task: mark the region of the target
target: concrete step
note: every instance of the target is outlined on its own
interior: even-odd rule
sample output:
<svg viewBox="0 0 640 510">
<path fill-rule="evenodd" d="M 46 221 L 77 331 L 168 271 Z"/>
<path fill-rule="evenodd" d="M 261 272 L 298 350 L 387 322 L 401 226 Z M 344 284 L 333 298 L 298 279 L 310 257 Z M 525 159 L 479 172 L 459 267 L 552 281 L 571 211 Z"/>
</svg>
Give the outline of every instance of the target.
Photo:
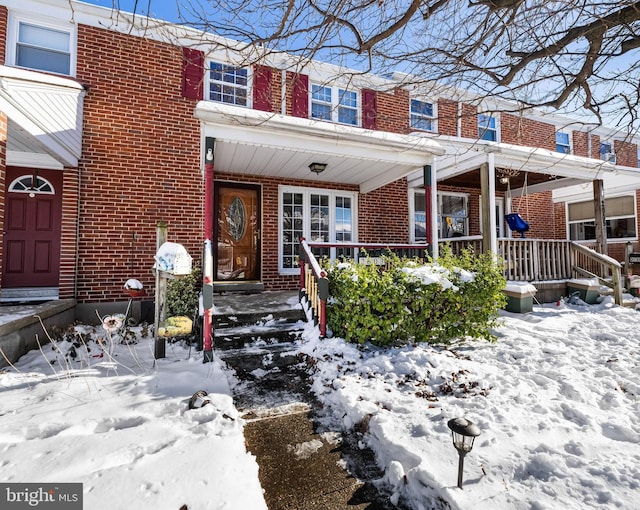
<svg viewBox="0 0 640 510">
<path fill-rule="evenodd" d="M 304 325 L 305 324 L 301 322 L 276 321 L 272 324 L 266 325 L 257 324 L 250 326 L 246 326 L 231 328 L 222 328 L 214 330 L 214 345 L 216 349 L 228 350 L 231 349 L 240 349 L 249 345 L 293 342 L 300 339 Z"/>
</svg>

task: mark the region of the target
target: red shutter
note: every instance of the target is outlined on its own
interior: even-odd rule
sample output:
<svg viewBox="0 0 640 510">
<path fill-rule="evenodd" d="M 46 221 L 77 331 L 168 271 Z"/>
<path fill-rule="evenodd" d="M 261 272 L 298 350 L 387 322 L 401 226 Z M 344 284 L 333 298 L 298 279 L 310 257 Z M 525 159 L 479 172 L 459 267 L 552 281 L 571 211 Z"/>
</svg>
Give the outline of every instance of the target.
<svg viewBox="0 0 640 510">
<path fill-rule="evenodd" d="M 362 89 L 362 127 L 366 129 L 377 130 L 377 97 L 375 91 L 368 89 Z"/>
<path fill-rule="evenodd" d="M 203 99 L 204 83 L 204 52 L 186 47 L 183 47 L 182 76 L 182 96 L 187 98 L 200 100 Z"/>
<path fill-rule="evenodd" d="M 308 87 L 308 75 L 297 74 L 293 77 L 292 84 L 292 115 L 296 117 L 308 118 L 308 111 L 309 101 L 308 96 L 309 92 Z"/>
<path fill-rule="evenodd" d="M 273 111 L 271 99 L 271 91 L 273 70 L 271 67 L 260 65 L 256 65 L 254 68 L 253 83 L 253 109 L 269 112 Z"/>
</svg>

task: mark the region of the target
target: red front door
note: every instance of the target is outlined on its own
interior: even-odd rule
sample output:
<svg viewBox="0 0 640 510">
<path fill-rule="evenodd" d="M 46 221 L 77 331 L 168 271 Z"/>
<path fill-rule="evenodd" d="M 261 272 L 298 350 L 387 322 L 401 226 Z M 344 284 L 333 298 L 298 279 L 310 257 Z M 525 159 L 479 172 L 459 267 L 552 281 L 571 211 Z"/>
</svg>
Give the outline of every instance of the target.
<svg viewBox="0 0 640 510">
<path fill-rule="evenodd" d="M 61 232 L 62 190 L 63 177 L 60 171 L 7 167 L 6 176 L 5 213 L 3 233 L 4 247 L 3 251 L 2 288 L 33 287 L 57 287 L 59 283 L 59 271 Z"/>
</svg>

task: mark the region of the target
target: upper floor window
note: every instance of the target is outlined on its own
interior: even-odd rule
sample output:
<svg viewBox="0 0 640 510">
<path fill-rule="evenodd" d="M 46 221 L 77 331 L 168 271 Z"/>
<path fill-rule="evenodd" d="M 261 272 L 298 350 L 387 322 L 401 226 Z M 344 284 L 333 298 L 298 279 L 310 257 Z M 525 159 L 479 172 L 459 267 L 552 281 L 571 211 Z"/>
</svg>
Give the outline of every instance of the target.
<svg viewBox="0 0 640 510">
<path fill-rule="evenodd" d="M 637 166 L 640 167 L 640 147 L 638 147 L 637 152 Z"/>
<path fill-rule="evenodd" d="M 359 119 L 358 93 L 354 91 L 315 84 L 311 85 L 311 118 L 353 125 L 358 125 Z"/>
<path fill-rule="evenodd" d="M 494 141 L 498 141 L 498 137 L 497 120 L 494 116 L 486 114 L 480 114 L 478 117 L 478 134 L 479 138 L 483 140 Z"/>
<path fill-rule="evenodd" d="M 71 33 L 72 32 L 25 22 L 19 21 L 17 26 L 15 60 L 16 66 L 66 75 L 72 75 Z"/>
<path fill-rule="evenodd" d="M 571 154 L 571 150 L 569 133 L 561 131 L 556 131 L 556 151 L 565 154 Z"/>
<path fill-rule="evenodd" d="M 236 67 L 216 62 L 211 62 L 209 70 L 209 100 L 239 106 L 249 106 L 248 100 L 249 96 L 249 73 L 247 68 Z"/>
<path fill-rule="evenodd" d="M 435 122 L 434 107 L 433 103 L 412 99 L 410 103 L 410 125 L 412 128 L 426 131 L 435 131 Z"/>
<path fill-rule="evenodd" d="M 611 163 L 615 164 L 616 160 L 615 154 L 613 152 L 613 145 L 609 142 L 600 142 L 600 159 Z"/>
</svg>

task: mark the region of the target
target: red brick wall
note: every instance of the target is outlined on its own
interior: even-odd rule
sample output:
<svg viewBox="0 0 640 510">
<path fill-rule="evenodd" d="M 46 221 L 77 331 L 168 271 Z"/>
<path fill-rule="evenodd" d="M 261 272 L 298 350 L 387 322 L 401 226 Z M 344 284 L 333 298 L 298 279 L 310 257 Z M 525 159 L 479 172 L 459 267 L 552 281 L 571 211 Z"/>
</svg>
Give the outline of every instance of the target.
<svg viewBox="0 0 640 510">
<path fill-rule="evenodd" d="M 405 134 L 411 132 L 410 123 L 409 93 L 406 89 L 397 88 L 391 93 L 377 92 L 377 130 Z"/>
<path fill-rule="evenodd" d="M 638 167 L 637 145 L 629 142 L 616 140 L 614 142 L 614 152 L 616 156 L 616 161 L 618 165 L 634 167 Z"/>
<path fill-rule="evenodd" d="M 589 157 L 588 143 L 589 135 L 587 132 L 573 131 L 572 135 L 573 149 L 573 154 L 577 156 Z"/>
<path fill-rule="evenodd" d="M 520 214 L 530 224 L 530 229 L 525 235 L 530 238 L 547 239 L 556 239 L 565 237 L 559 235 L 561 227 L 556 228 L 556 213 L 552 199 L 552 191 L 533 194 L 522 197 L 513 197 L 512 204 L 512 211 Z"/>
<path fill-rule="evenodd" d="M 600 137 L 597 135 L 592 135 L 591 138 L 591 158 L 598 159 L 600 159 Z"/>
<path fill-rule="evenodd" d="M 465 138 L 478 139 L 478 114 L 477 107 L 462 102 L 461 113 L 461 137 Z"/>
<path fill-rule="evenodd" d="M 457 136 L 458 103 L 456 101 L 440 98 L 442 99 L 438 99 L 438 133 L 442 135 L 453 136 Z"/>
<path fill-rule="evenodd" d="M 358 216 L 359 238 L 360 242 L 372 242 L 405 243 L 409 242 L 408 184 L 406 179 L 400 179 L 381 188 L 359 196 L 359 212 Z"/>
<path fill-rule="evenodd" d="M 507 143 L 519 145 L 545 148 L 551 150 L 555 150 L 555 128 L 553 125 L 511 114 L 502 113 L 500 117 L 501 133 L 501 141 Z"/>
<path fill-rule="evenodd" d="M 7 131 L 8 127 L 7 122 L 7 117 L 5 113 L 0 112 L 0 190 L 3 190 L 0 194 L 0 225 L 4 226 L 5 198 L 5 193 L 6 185 L 5 181 L 6 177 L 6 159 L 7 137 Z M 4 243 L 0 243 L 0 284 L 1 286 L 2 269 L 1 265 L 3 260 L 3 249 Z"/>
<path fill-rule="evenodd" d="M 555 229 L 553 238 L 560 239 L 568 239 L 568 233 L 566 227 L 566 208 L 565 203 L 553 203 L 554 213 L 554 225 Z"/>
<path fill-rule="evenodd" d="M 168 224 L 169 240 L 181 243 L 198 260 L 201 247 L 203 188 L 200 167 L 200 125 L 193 115 L 196 101 L 181 97 L 182 49 L 167 44 L 80 25 L 78 29 L 78 54 L 77 79 L 88 87 L 84 111 L 83 156 L 80 166 L 80 216 L 78 250 L 79 260 L 77 294 L 79 301 L 98 302 L 124 298 L 122 287 L 127 278 L 140 279 L 148 290 L 153 288 L 152 266 L 156 240 L 156 225 L 162 220 Z"/>
<path fill-rule="evenodd" d="M 0 6 L 0 65 L 4 65 L 5 63 L 7 31 L 8 9 L 4 6 Z"/>
<path fill-rule="evenodd" d="M 59 295 L 61 299 L 68 298 L 74 298 L 76 294 L 75 280 L 77 268 L 78 228 L 79 184 L 79 173 L 78 169 L 72 168 L 65 168 L 63 175 L 63 186 L 61 228 L 60 266 L 59 287 Z"/>
</svg>

